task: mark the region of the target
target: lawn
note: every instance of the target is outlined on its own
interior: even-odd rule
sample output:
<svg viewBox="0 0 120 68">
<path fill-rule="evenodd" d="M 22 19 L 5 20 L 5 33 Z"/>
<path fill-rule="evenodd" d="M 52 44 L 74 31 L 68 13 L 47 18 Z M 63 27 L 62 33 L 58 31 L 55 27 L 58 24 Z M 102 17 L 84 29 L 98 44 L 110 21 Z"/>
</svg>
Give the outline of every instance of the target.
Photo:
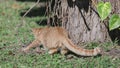
<svg viewBox="0 0 120 68">
<path fill-rule="evenodd" d="M 31 42 L 34 38 L 32 34 L 30 29 L 36 27 L 43 27 L 38 24 L 39 21 L 46 19 L 47 18 L 43 15 L 36 15 L 40 12 L 35 12 L 36 14 L 31 16 L 29 15 L 23 18 L 22 17 L 22 16 L 26 10 L 28 10 L 35 2 L 26 1 L 22 2 L 23 1 L 9 0 L 0 0 L 0 68 L 120 68 L 120 58 L 108 56 L 106 55 L 94 57 L 83 57 L 73 56 L 73 58 L 69 58 L 65 56 L 59 54 L 49 55 L 48 53 L 42 54 L 35 53 L 34 50 L 27 54 L 21 52 L 22 47 Z M 102 43 L 102 45 L 100 44 L 95 43 L 91 43 L 87 45 L 86 46 L 86 47 L 91 48 L 93 48 L 97 46 L 98 45 L 100 45 L 106 49 L 104 50 L 109 50 L 113 47 L 115 47 L 116 43 L 106 42 L 108 43 Z M 34 11 L 37 11 L 38 6 L 33 8 Z M 41 11 L 40 13 L 42 13 L 42 9 Z"/>
</svg>

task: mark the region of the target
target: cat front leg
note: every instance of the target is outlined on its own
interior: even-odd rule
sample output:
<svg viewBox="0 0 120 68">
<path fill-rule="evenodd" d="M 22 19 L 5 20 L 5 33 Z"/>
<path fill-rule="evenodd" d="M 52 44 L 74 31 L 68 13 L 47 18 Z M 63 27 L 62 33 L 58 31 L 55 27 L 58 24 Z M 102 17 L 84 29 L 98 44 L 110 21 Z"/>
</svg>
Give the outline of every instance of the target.
<svg viewBox="0 0 120 68">
<path fill-rule="evenodd" d="M 27 53 L 28 52 L 30 48 L 37 47 L 39 46 L 40 42 L 41 41 L 35 40 L 26 47 L 22 49 L 22 51 Z"/>
</svg>

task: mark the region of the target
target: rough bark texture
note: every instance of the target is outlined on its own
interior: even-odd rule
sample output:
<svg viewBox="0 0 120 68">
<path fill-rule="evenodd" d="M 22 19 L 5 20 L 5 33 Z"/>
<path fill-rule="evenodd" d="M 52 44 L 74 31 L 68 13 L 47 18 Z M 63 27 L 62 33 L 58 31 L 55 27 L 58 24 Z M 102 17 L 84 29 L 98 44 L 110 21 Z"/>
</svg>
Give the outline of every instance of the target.
<svg viewBox="0 0 120 68">
<path fill-rule="evenodd" d="M 101 22 L 99 17 L 95 9 L 94 10 L 92 6 L 90 6 L 90 2 L 89 0 L 83 1 L 81 0 L 74 2 L 71 0 L 71 2 L 66 0 L 62 1 L 63 14 L 66 10 L 67 11 L 67 15 L 68 19 L 67 21 L 63 23 L 65 27 L 68 31 L 71 39 L 72 39 L 75 44 L 78 44 L 82 42 L 104 42 L 110 40 L 109 34 L 108 33 L 107 24 L 105 24 Z M 67 8 L 64 7 L 67 6 Z M 63 17 L 65 17 L 64 15 Z"/>
</svg>

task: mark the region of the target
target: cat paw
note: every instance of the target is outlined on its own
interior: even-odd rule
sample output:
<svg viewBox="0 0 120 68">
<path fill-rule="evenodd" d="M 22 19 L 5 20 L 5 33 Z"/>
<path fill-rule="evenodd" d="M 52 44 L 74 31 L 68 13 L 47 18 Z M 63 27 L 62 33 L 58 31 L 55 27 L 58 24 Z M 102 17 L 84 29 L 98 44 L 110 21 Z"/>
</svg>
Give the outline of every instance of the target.
<svg viewBox="0 0 120 68">
<path fill-rule="evenodd" d="M 27 53 L 29 52 L 26 48 L 22 48 L 22 52 Z"/>
</svg>

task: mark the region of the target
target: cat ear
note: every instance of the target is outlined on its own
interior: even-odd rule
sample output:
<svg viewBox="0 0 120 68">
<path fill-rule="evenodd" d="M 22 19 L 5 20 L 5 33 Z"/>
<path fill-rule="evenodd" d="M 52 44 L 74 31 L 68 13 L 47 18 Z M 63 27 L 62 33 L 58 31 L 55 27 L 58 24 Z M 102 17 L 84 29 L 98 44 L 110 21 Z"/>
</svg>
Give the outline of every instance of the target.
<svg viewBox="0 0 120 68">
<path fill-rule="evenodd" d="M 32 28 L 32 32 L 35 33 L 33 32 L 37 32 L 41 30 L 41 28 Z"/>
<path fill-rule="evenodd" d="M 36 28 L 33 28 L 31 29 L 33 33 L 36 31 Z"/>
<path fill-rule="evenodd" d="M 33 34 L 36 35 L 40 32 L 42 28 L 33 28 L 31 29 Z"/>
<path fill-rule="evenodd" d="M 38 31 L 39 33 L 38 28 L 33 28 L 31 29 L 33 34 L 36 35 L 37 33 Z"/>
</svg>

